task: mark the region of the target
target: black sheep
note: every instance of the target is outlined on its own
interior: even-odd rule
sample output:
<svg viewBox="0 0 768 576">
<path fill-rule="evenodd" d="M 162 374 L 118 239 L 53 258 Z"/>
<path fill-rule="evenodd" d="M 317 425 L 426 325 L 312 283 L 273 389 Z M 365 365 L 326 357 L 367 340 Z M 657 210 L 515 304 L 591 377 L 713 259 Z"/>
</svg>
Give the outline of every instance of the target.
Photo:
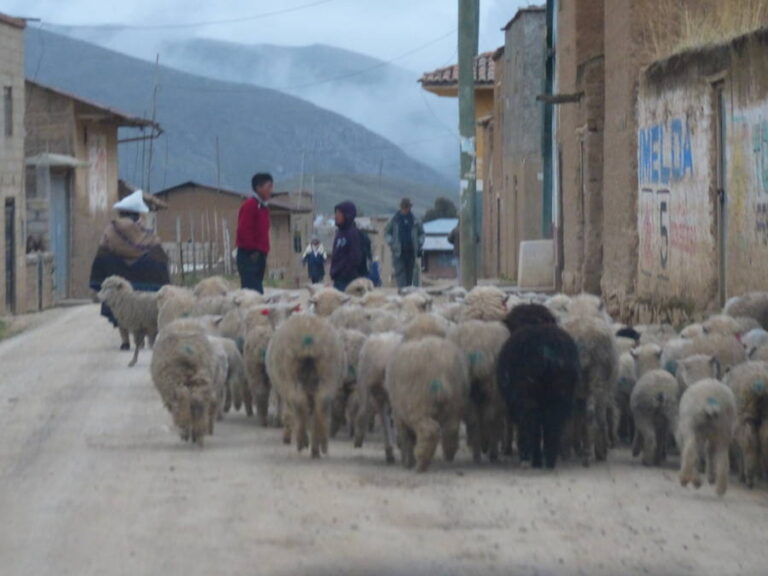
<svg viewBox="0 0 768 576">
<path fill-rule="evenodd" d="M 555 318 L 546 307 L 534 304 L 517 306 L 508 315 L 505 322 L 511 334 L 501 351 L 498 363 L 498 380 L 501 393 L 518 426 L 518 450 L 522 462 L 529 462 L 537 469 L 543 464 L 548 468 L 554 468 L 559 450 L 562 432 L 572 410 L 574 392 L 579 376 L 579 360 L 577 347 L 570 335 L 557 326 Z"/>
</svg>

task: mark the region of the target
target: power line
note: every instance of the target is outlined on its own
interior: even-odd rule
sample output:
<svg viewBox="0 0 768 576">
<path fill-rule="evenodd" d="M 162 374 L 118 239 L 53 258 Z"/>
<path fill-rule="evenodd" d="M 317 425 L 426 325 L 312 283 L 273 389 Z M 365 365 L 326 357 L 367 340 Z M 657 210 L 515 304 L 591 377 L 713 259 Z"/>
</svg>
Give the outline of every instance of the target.
<svg viewBox="0 0 768 576">
<path fill-rule="evenodd" d="M 378 62 L 371 66 L 344 74 L 326 78 L 309 83 L 289 86 L 266 87 L 253 84 L 249 84 L 247 88 L 228 88 L 224 87 L 218 88 L 201 88 L 195 87 L 195 92 L 246 93 L 250 93 L 252 87 L 281 91 L 288 91 L 302 89 L 328 83 L 342 80 L 361 75 L 374 70 L 382 68 L 432 46 L 453 35 L 457 29 L 455 28 L 442 35 L 424 44 L 418 46 L 406 52 L 400 54 L 388 60 Z M 164 88 L 177 88 L 187 90 L 191 87 L 187 85 L 175 84 L 164 84 Z"/>
<path fill-rule="evenodd" d="M 110 27 L 126 30 L 160 30 L 194 28 L 227 24 L 233 24 L 253 21 L 299 11 L 330 3 L 336 0 L 316 0 L 316 1 L 284 9 L 276 10 L 245 17 L 234 18 L 187 23 L 165 24 L 131 25 L 125 25 L 112 23 L 90 24 L 78 24 L 48 23 L 49 26 L 85 29 Z"/>
</svg>

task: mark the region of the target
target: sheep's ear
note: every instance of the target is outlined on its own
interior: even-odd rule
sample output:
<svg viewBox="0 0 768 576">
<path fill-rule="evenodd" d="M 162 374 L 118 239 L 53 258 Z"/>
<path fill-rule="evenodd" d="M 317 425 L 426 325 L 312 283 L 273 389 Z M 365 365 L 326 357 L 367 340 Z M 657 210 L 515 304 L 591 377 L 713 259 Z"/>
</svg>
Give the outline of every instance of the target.
<svg viewBox="0 0 768 576">
<path fill-rule="evenodd" d="M 753 347 L 747 351 L 747 358 L 750 360 L 752 360 L 756 351 L 757 351 L 757 347 Z"/>
<path fill-rule="evenodd" d="M 722 371 L 721 365 L 719 361 L 715 356 L 710 359 L 710 365 L 712 368 L 716 378 L 719 380 L 723 376 Z M 726 375 L 730 371 L 730 367 L 726 369 Z"/>
<path fill-rule="evenodd" d="M 342 304 L 346 304 L 347 303 L 352 299 L 352 296 L 350 295 L 345 294 L 341 299 Z"/>
<path fill-rule="evenodd" d="M 218 316 L 213 319 L 213 326 L 218 327 L 220 327 L 219 326 L 223 320 L 223 316 Z"/>
</svg>

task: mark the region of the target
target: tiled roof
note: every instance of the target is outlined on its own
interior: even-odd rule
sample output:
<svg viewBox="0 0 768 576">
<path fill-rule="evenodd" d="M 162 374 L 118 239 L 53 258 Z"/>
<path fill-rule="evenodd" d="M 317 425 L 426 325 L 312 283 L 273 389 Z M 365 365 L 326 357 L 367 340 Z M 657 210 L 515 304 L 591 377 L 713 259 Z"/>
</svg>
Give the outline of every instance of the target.
<svg viewBox="0 0 768 576">
<path fill-rule="evenodd" d="M 494 51 L 490 51 L 478 55 L 475 60 L 474 73 L 475 85 L 493 85 L 495 78 L 495 64 L 493 59 Z M 424 86 L 435 86 L 458 85 L 459 69 L 458 64 L 446 67 L 423 74 L 419 82 Z"/>
<path fill-rule="evenodd" d="M 189 181 L 158 191 L 152 193 L 166 198 L 172 193 L 191 188 L 197 188 L 216 193 L 238 196 L 242 198 L 247 198 L 251 196 L 251 192 L 228 189 L 224 187 L 219 187 L 205 184 L 194 181 Z M 300 213 L 312 212 L 311 206 L 297 206 L 293 200 L 288 201 L 281 198 L 277 199 L 274 198 L 269 201 L 269 206 L 274 209 L 291 212 Z"/>
<path fill-rule="evenodd" d="M 3 13 L 0 13 L 0 22 L 23 30 L 26 26 L 26 22 L 25 20 L 12 17 Z"/>
</svg>

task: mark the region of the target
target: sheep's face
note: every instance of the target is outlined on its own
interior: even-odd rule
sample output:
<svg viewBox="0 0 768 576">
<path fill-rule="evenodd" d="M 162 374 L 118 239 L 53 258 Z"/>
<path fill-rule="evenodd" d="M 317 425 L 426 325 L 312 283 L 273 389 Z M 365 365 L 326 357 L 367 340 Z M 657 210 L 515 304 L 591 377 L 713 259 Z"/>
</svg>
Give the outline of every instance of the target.
<svg viewBox="0 0 768 576">
<path fill-rule="evenodd" d="M 121 293 L 125 291 L 128 285 L 124 280 L 114 277 L 110 277 L 103 282 L 101 289 L 98 294 L 98 298 L 100 302 L 107 302 L 113 295 Z"/>
</svg>

